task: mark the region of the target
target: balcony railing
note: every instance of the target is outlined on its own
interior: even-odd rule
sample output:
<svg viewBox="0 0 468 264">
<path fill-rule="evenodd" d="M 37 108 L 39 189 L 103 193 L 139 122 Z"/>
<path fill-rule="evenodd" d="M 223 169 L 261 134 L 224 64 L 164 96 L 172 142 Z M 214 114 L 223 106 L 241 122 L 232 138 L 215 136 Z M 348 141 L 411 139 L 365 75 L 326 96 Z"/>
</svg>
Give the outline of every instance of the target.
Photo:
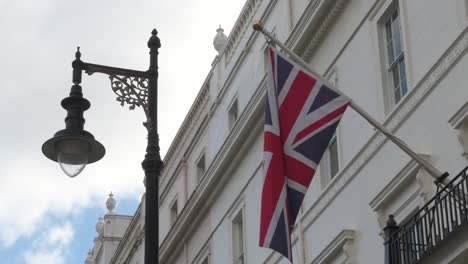
<svg viewBox="0 0 468 264">
<path fill-rule="evenodd" d="M 452 235 L 463 226 L 468 223 L 468 167 L 467 167 L 444 187 L 438 187 L 437 193 L 431 200 L 399 227 L 395 223 L 392 217 L 385 230 L 387 236 L 386 247 L 386 264 L 411 264 L 418 263 L 427 255 Z"/>
</svg>

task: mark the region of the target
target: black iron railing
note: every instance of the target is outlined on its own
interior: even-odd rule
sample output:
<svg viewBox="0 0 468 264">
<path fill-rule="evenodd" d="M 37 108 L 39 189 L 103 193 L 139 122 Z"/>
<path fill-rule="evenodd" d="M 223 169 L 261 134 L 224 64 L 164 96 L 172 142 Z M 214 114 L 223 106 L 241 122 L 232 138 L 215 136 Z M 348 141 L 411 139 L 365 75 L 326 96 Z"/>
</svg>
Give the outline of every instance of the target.
<svg viewBox="0 0 468 264">
<path fill-rule="evenodd" d="M 464 225 L 468 223 L 468 167 L 467 167 L 444 187 L 438 187 L 437 193 L 431 200 L 399 227 L 397 227 L 395 221 L 387 226 L 387 234 L 389 238 L 386 242 L 386 264 L 410 264 L 417 263 L 423 258 Z"/>
</svg>

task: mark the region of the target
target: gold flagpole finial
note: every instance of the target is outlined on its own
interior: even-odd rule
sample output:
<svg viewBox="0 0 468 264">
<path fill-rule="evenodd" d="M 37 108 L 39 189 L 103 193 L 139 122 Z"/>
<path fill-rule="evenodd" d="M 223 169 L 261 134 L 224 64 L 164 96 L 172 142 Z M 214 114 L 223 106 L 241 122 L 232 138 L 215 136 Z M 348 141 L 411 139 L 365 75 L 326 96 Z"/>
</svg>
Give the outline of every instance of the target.
<svg viewBox="0 0 468 264">
<path fill-rule="evenodd" d="M 256 20 L 255 22 L 254 20 L 253 26 L 252 24 L 254 30 L 258 31 L 262 31 L 263 29 L 263 24 L 260 20 Z"/>
</svg>

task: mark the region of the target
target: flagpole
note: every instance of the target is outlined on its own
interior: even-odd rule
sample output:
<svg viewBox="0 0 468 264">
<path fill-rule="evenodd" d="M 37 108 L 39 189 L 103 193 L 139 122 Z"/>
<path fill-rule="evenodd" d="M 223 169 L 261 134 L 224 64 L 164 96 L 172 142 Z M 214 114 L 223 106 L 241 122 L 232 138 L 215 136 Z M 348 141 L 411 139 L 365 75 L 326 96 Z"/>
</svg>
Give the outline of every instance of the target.
<svg viewBox="0 0 468 264">
<path fill-rule="evenodd" d="M 358 105 L 351 100 L 349 106 L 353 109 L 397 146 L 408 155 L 430 174 L 434 178 L 436 179 L 436 183 L 442 183 L 446 186 L 450 180 L 446 177 L 449 175 L 448 172 L 443 173 L 439 170 L 430 164 L 407 146 L 405 143 L 394 135 Z M 325 80 L 325 78 L 316 72 L 300 57 L 285 45 L 278 40 L 268 31 L 263 28 L 263 24 L 259 21 L 255 21 L 253 25 L 253 29 L 260 32 L 270 39 L 273 42 L 279 46 L 297 63 L 314 75 L 321 79 Z M 334 90 L 340 94 L 342 92 Z"/>
</svg>

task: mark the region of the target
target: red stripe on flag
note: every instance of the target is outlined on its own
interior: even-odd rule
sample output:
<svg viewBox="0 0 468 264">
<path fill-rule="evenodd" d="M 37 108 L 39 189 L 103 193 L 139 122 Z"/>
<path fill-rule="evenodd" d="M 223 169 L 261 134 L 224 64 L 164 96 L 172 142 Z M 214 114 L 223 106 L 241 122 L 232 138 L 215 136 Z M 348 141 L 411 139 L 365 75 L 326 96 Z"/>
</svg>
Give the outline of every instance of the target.
<svg viewBox="0 0 468 264">
<path fill-rule="evenodd" d="M 288 92 L 284 100 L 279 108 L 280 131 L 281 140 L 285 142 L 301 111 L 310 93 L 316 82 L 316 80 L 310 76 L 301 71 L 299 71 Z"/>
<path fill-rule="evenodd" d="M 285 156 L 286 166 L 286 177 L 302 185 L 307 188 L 308 188 L 309 185 L 315 172 L 315 170 L 302 162 L 290 156 Z"/>
<path fill-rule="evenodd" d="M 270 132 L 264 132 L 265 152 L 272 152 L 273 154 L 268 168 L 264 167 L 265 175 L 262 193 L 260 235 L 260 245 L 264 244 L 265 237 L 271 222 L 276 206 L 282 201 L 278 201 L 285 183 L 285 172 L 283 159 L 282 144 L 278 136 Z"/>
<path fill-rule="evenodd" d="M 337 109 L 316 122 L 302 130 L 302 131 L 298 133 L 294 140 L 293 144 L 294 144 L 303 138 L 309 135 L 315 130 L 321 127 L 332 120 L 339 116 L 343 114 L 347 107 L 349 103 L 346 103 L 346 104 L 338 108 Z"/>
</svg>

